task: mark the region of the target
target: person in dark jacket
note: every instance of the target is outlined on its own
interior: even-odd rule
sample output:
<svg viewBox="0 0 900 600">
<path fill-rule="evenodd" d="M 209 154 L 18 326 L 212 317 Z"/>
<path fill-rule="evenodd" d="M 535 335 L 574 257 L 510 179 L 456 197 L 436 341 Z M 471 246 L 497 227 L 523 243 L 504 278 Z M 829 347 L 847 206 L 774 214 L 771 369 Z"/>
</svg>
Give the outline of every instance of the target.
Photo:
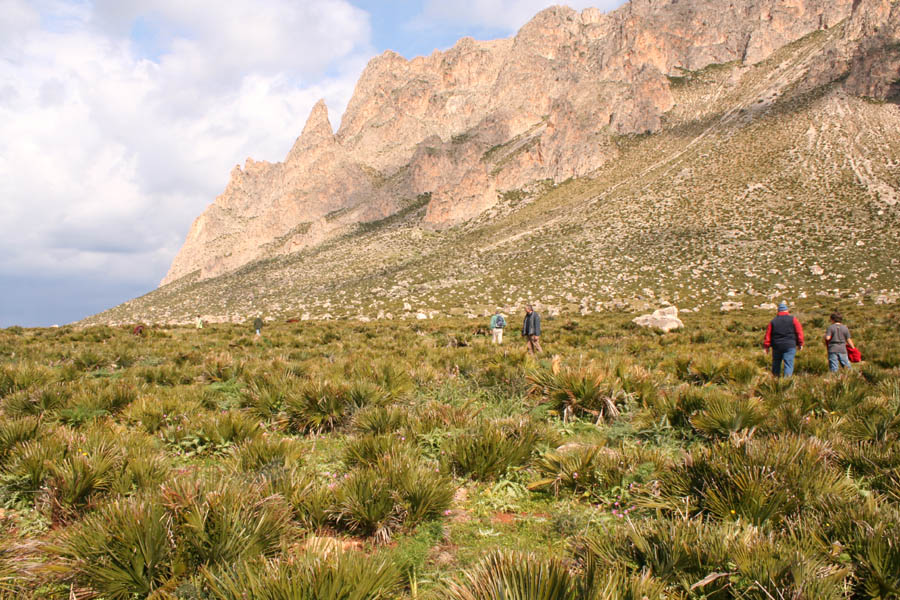
<svg viewBox="0 0 900 600">
<path fill-rule="evenodd" d="M 253 323 L 253 327 L 255 330 L 257 336 L 260 336 L 264 323 L 261 316 L 257 316 Z"/>
<path fill-rule="evenodd" d="M 772 374 L 777 377 L 781 376 L 783 363 L 783 373 L 786 378 L 792 376 L 794 368 L 794 361 L 796 354 L 804 346 L 804 336 L 802 327 L 798 319 L 790 314 L 786 302 L 780 302 L 777 315 L 769 324 L 765 335 L 764 348 L 772 351 Z"/>
<path fill-rule="evenodd" d="M 527 341 L 527 351 L 532 354 L 540 353 L 542 350 L 540 342 L 541 328 L 541 322 L 540 315 L 534 311 L 532 305 L 525 305 L 525 316 L 523 324 L 522 335 Z"/>
</svg>

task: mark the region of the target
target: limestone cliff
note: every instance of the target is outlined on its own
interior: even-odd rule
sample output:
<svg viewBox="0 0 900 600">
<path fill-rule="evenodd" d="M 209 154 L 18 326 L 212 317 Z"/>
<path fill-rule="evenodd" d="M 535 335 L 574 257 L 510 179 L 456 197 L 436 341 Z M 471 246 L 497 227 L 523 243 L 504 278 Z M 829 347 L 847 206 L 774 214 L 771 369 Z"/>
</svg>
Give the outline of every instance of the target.
<svg viewBox="0 0 900 600">
<path fill-rule="evenodd" d="M 557 6 L 541 12 L 511 39 L 483 42 L 465 38 L 450 50 L 408 60 L 390 51 L 373 59 L 363 73 L 335 135 L 322 102 L 314 108 L 305 128 L 283 163 L 248 161 L 234 170 L 227 188 L 194 223 L 163 284 L 195 272 L 203 279 L 226 273 L 254 260 L 295 251 L 322 241 L 353 224 L 388 217 L 418 195 L 431 194 L 423 224 L 438 228 L 472 218 L 497 203 L 498 194 L 541 180 L 560 181 L 590 174 L 617 156 L 611 136 L 658 131 L 674 103 L 671 87 L 677 77 L 717 63 L 762 61 L 774 51 L 814 31 L 832 27 L 853 14 L 843 45 L 837 43 L 818 65 L 823 77 L 844 69 L 847 85 L 860 94 L 885 98 L 895 92 L 897 6 L 889 0 L 635 0 L 608 15 L 592 8 L 579 12 Z M 888 59 L 872 58 L 880 50 Z"/>
</svg>

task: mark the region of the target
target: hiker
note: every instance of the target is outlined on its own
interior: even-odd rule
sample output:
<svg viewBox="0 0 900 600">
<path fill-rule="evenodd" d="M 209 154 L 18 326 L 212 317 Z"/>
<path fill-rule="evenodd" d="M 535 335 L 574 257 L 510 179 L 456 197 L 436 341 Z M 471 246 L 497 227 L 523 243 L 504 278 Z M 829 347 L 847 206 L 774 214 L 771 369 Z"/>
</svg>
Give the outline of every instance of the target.
<svg viewBox="0 0 900 600">
<path fill-rule="evenodd" d="M 506 326 L 506 322 L 505 319 L 501 313 L 501 309 L 497 308 L 494 315 L 491 318 L 489 326 L 492 333 L 492 344 L 502 345 L 503 334 L 503 330 Z"/>
<path fill-rule="evenodd" d="M 851 364 L 848 354 L 848 348 L 855 348 L 848 327 L 843 324 L 843 316 L 836 311 L 830 315 L 831 325 L 827 328 L 824 339 L 828 357 L 829 367 L 831 372 L 837 372 L 840 367 L 850 368 Z"/>
<path fill-rule="evenodd" d="M 794 361 L 796 354 L 804 346 L 804 337 L 802 327 L 798 319 L 790 314 L 786 303 L 782 302 L 777 306 L 778 314 L 769 324 L 765 335 L 764 346 L 767 352 L 771 349 L 772 355 L 772 372 L 775 377 L 781 376 L 783 362 L 783 373 L 786 378 L 792 376 L 794 368 Z"/>
<path fill-rule="evenodd" d="M 542 350 L 540 342 L 541 328 L 541 322 L 540 315 L 534 311 L 532 305 L 525 305 L 525 315 L 523 323 L 522 336 L 526 338 L 527 342 L 527 351 L 532 354 L 541 353 Z"/>
<path fill-rule="evenodd" d="M 144 331 L 144 327 L 141 323 L 135 327 L 134 328 L 132 332 L 133 335 L 139 337 L 143 336 Z"/>
<path fill-rule="evenodd" d="M 197 313 L 195 322 L 196 328 L 197 329 L 202 329 L 203 327 L 203 321 L 200 315 L 198 314 Z"/>
<path fill-rule="evenodd" d="M 253 326 L 256 332 L 256 336 L 261 336 L 261 330 L 263 327 L 264 323 L 261 316 L 257 316 L 253 322 Z"/>
</svg>

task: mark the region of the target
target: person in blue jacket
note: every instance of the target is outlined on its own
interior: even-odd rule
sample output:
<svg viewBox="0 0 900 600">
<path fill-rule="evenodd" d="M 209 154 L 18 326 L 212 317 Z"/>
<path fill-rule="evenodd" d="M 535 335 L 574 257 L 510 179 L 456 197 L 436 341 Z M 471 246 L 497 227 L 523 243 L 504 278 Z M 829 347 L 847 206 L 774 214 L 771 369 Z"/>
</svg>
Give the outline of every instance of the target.
<svg viewBox="0 0 900 600">
<path fill-rule="evenodd" d="M 492 333 L 492 344 L 502 345 L 503 335 L 503 330 L 506 326 L 506 322 L 499 307 L 491 318 L 489 326 Z"/>
</svg>

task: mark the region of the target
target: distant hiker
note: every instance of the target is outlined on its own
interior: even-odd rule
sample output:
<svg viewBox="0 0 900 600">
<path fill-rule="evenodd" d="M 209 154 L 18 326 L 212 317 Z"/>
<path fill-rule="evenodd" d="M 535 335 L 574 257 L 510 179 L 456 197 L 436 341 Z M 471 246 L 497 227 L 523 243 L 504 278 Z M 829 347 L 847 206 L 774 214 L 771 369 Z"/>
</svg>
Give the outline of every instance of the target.
<svg viewBox="0 0 900 600">
<path fill-rule="evenodd" d="M 532 305 L 525 305 L 525 315 L 523 323 L 522 336 L 526 338 L 527 342 L 527 351 L 532 354 L 540 353 L 542 350 L 540 342 L 541 328 L 541 322 L 540 315 L 534 311 Z"/>
<path fill-rule="evenodd" d="M 831 325 L 827 328 L 824 339 L 827 350 L 829 366 L 831 372 L 837 372 L 840 367 L 851 368 L 848 350 L 856 347 L 852 340 L 848 327 L 842 323 L 843 317 L 839 312 L 835 312 L 830 315 Z"/>
<path fill-rule="evenodd" d="M 792 376 L 794 368 L 794 361 L 796 354 L 804 345 L 804 337 L 802 327 L 798 319 L 790 314 L 786 302 L 780 302 L 777 315 L 769 324 L 765 335 L 764 348 L 772 351 L 772 374 L 777 377 L 781 376 L 783 362 L 783 373 L 786 378 Z"/>
<path fill-rule="evenodd" d="M 261 317 L 262 316 L 257 316 L 253 323 L 253 326 L 256 332 L 256 336 L 260 336 L 261 334 L 261 330 L 263 327 L 264 323 Z"/>
<path fill-rule="evenodd" d="M 141 337 L 143 334 L 144 330 L 144 326 L 142 325 L 137 325 L 133 330 L 133 335 L 136 336 Z"/>
<path fill-rule="evenodd" d="M 195 323 L 196 329 L 202 329 L 203 327 L 203 321 L 199 313 L 196 317 Z"/>
<path fill-rule="evenodd" d="M 503 330 L 506 326 L 506 322 L 499 307 L 491 318 L 489 326 L 492 333 L 492 344 L 502 345 L 503 334 Z"/>
</svg>

